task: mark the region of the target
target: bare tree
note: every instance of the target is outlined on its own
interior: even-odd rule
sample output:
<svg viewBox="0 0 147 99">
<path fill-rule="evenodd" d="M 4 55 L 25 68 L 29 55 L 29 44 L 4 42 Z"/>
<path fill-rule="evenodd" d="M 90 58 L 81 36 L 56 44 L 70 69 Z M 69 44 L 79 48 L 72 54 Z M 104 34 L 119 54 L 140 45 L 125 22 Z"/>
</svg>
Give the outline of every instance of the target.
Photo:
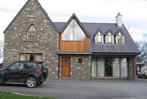
<svg viewBox="0 0 147 99">
<path fill-rule="evenodd" d="M 136 46 L 137 44 L 139 51 L 140 49 L 140 55 L 138 55 L 137 60 L 139 62 L 144 62 L 147 58 L 147 42 L 145 41 L 139 41 L 141 42 L 136 42 Z"/>
</svg>

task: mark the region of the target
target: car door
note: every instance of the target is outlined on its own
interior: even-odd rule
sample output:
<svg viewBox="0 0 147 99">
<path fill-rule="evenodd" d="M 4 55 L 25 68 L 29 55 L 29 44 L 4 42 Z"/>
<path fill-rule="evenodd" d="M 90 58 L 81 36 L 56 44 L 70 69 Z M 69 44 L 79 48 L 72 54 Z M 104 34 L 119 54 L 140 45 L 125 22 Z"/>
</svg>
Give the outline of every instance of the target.
<svg viewBox="0 0 147 99">
<path fill-rule="evenodd" d="M 18 63 L 20 62 L 16 63 L 15 63 L 9 66 L 6 70 L 4 74 L 4 75 L 6 82 L 20 82 L 22 78 L 23 74 L 22 75 L 22 71 L 24 68 L 24 63 Z"/>
</svg>

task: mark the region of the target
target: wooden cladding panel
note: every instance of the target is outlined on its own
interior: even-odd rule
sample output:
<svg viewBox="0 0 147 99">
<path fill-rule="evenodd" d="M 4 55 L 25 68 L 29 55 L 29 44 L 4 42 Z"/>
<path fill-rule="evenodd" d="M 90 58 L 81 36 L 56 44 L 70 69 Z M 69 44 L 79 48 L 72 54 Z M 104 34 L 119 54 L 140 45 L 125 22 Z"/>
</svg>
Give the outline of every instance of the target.
<svg viewBox="0 0 147 99">
<path fill-rule="evenodd" d="M 77 41 L 63 40 L 61 39 L 61 35 L 60 38 L 60 51 L 66 51 L 79 52 L 88 52 L 89 46 L 89 41 L 88 36 L 87 38 L 86 36 L 84 41 Z"/>
</svg>

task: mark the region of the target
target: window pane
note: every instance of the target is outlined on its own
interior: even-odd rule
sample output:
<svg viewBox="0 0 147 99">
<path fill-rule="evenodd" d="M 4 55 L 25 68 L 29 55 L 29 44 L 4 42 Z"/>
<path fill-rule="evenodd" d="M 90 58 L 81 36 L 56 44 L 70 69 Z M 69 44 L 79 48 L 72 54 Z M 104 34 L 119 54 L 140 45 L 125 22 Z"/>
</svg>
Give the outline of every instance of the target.
<svg viewBox="0 0 147 99">
<path fill-rule="evenodd" d="M 73 19 L 69 24 L 65 30 L 62 35 L 62 40 L 72 40 L 73 38 L 73 33 L 72 35 L 73 29 L 72 31 L 73 25 Z"/>
<path fill-rule="evenodd" d="M 120 75 L 120 71 L 119 58 L 114 58 L 113 65 L 113 76 L 115 77 L 119 77 Z"/>
<path fill-rule="evenodd" d="M 20 61 L 25 61 L 26 59 L 26 55 L 24 54 L 20 54 Z"/>
<path fill-rule="evenodd" d="M 73 20 L 74 24 L 73 23 L 74 29 L 74 38 L 72 39 L 77 40 L 84 40 L 85 39 L 85 35 L 81 28 L 80 27 L 75 20 Z"/>
<path fill-rule="evenodd" d="M 102 58 L 98 58 L 97 65 L 98 63 L 98 76 L 100 77 L 104 77 L 104 59 Z"/>
<path fill-rule="evenodd" d="M 122 58 L 121 61 L 121 77 L 127 77 L 128 73 L 127 75 L 127 62 L 126 58 Z"/>
<path fill-rule="evenodd" d="M 11 70 L 19 70 L 20 63 L 16 63 L 12 64 L 9 68 Z"/>
<path fill-rule="evenodd" d="M 113 42 L 112 41 L 112 36 L 107 36 L 108 42 L 109 43 Z"/>
<path fill-rule="evenodd" d="M 95 38 L 95 43 L 98 43 L 98 35 L 96 35 Z"/>
<path fill-rule="evenodd" d="M 32 37 L 35 41 L 37 38 L 37 33 L 35 31 L 32 36 L 34 37 Z"/>
<path fill-rule="evenodd" d="M 80 27 L 75 20 L 72 20 L 69 24 L 65 30 L 62 35 L 62 40 L 84 40 L 85 39 L 85 35 L 81 28 Z"/>
<path fill-rule="evenodd" d="M 36 55 L 36 61 L 41 62 L 42 62 L 42 55 Z"/>
<path fill-rule="evenodd" d="M 31 33 L 29 31 L 27 35 L 28 36 L 28 40 L 32 39 L 31 38 Z"/>
<path fill-rule="evenodd" d="M 98 35 L 98 42 L 102 42 L 102 36 L 100 35 Z"/>
<path fill-rule="evenodd" d="M 92 77 L 96 77 L 96 58 L 93 58 L 92 61 Z"/>
<path fill-rule="evenodd" d="M 37 64 L 33 63 L 27 63 L 27 65 L 29 69 L 38 68 L 39 66 Z"/>
<path fill-rule="evenodd" d="M 117 36 L 117 43 L 119 44 L 123 44 L 123 36 L 119 36 L 121 35 Z"/>
</svg>

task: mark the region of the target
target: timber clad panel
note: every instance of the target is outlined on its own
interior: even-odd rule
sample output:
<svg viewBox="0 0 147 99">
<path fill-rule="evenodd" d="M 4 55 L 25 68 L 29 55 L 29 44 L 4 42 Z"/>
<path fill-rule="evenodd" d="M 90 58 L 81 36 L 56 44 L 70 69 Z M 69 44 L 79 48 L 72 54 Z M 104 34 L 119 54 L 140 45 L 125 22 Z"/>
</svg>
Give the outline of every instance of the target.
<svg viewBox="0 0 147 99">
<path fill-rule="evenodd" d="M 87 38 L 86 36 L 84 41 L 74 41 L 66 40 L 62 40 L 62 33 L 60 36 L 60 51 L 66 51 L 79 52 L 88 52 L 89 46 L 89 41 L 88 36 Z"/>
</svg>

